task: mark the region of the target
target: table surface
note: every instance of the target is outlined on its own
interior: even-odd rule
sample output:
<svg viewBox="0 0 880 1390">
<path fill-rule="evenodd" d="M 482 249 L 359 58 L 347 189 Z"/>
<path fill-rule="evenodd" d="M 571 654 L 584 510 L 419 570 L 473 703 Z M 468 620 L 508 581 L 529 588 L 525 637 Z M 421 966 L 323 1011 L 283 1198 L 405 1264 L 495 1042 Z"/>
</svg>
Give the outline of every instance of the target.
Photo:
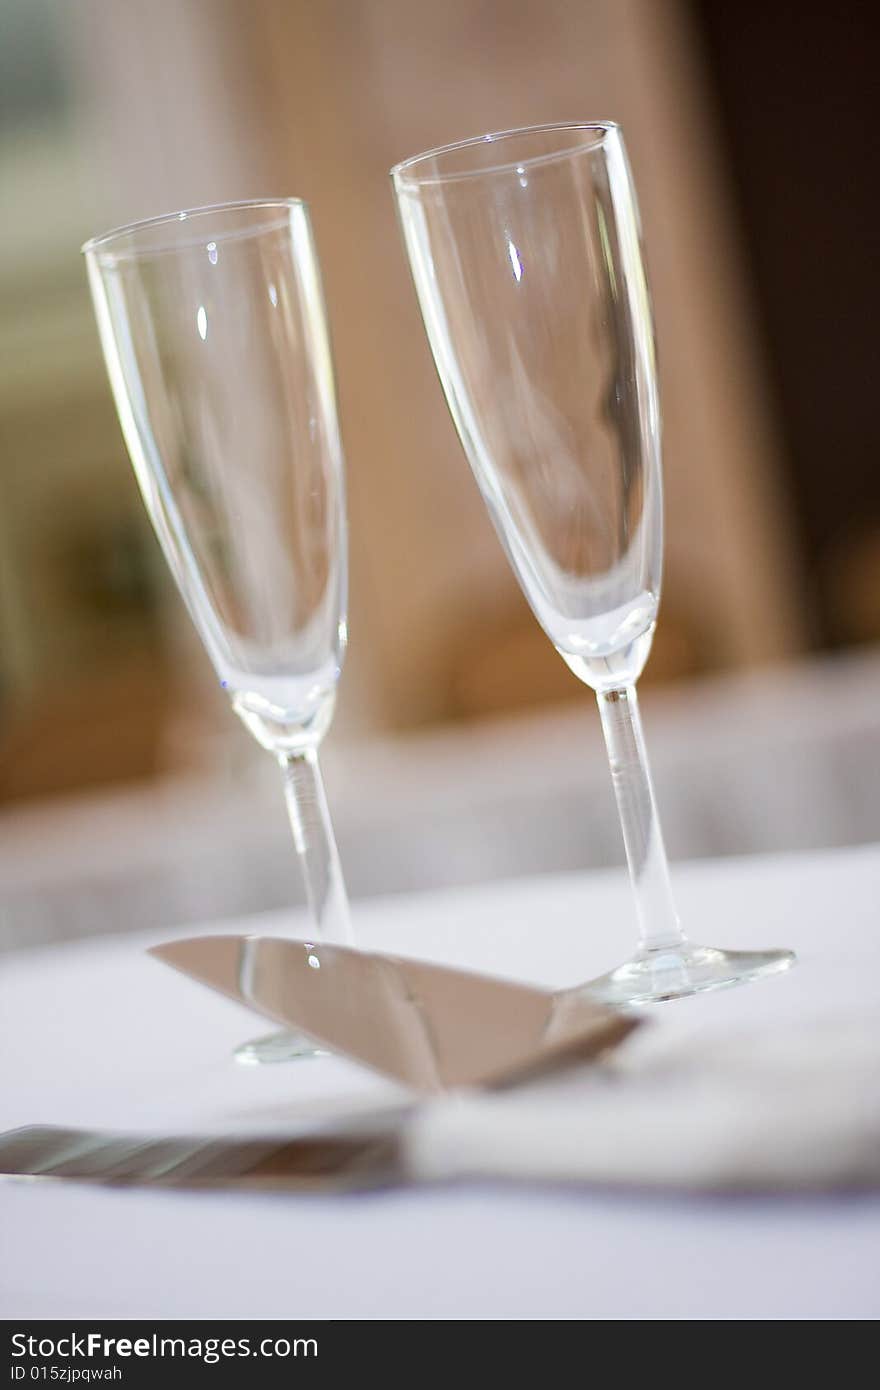
<svg viewBox="0 0 880 1390">
<path fill-rule="evenodd" d="M 10 1180 L 0 1183 L 0 1315 L 9 1318 L 297 1318 L 868 1319 L 879 1313 L 880 1197 L 727 1199 L 474 1184 L 342 1196 L 161 1192 Z M 33 1123 L 144 1127 L 266 1129 L 374 1104 L 398 1093 L 354 1064 L 331 1058 L 246 1069 L 229 1060 L 234 1044 L 262 1030 L 259 1019 L 145 957 L 143 947 L 170 934 L 152 933 L 18 953 L 6 958 L 0 982 L 0 1129 Z M 786 976 L 656 1007 L 650 1037 L 712 1038 L 754 1027 L 792 1027 L 880 1003 L 880 850 L 872 847 L 816 854 L 717 861 L 678 866 L 675 878 L 682 918 L 695 940 L 729 946 L 788 945 L 799 951 L 799 966 Z M 622 874 L 601 873 L 540 878 L 358 904 L 356 921 L 363 944 L 559 986 L 589 979 L 631 952 L 632 911 Z M 222 924 L 223 928 L 295 935 L 302 919 L 277 914 Z"/>
</svg>

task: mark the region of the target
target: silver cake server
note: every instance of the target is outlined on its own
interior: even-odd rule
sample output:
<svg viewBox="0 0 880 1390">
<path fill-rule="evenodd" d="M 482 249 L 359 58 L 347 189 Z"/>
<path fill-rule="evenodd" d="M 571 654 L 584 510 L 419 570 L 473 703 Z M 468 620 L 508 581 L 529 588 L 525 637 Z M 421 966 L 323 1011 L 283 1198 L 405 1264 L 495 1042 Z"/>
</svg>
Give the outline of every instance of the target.
<svg viewBox="0 0 880 1390">
<path fill-rule="evenodd" d="M 633 1017 L 608 1010 L 576 989 L 557 992 L 426 962 L 339 946 L 276 938 L 226 935 L 194 937 L 154 947 L 151 954 L 183 973 L 330 1049 L 425 1094 L 452 1088 L 507 1084 L 531 1073 L 595 1057 L 624 1038 L 637 1024 Z"/>
</svg>

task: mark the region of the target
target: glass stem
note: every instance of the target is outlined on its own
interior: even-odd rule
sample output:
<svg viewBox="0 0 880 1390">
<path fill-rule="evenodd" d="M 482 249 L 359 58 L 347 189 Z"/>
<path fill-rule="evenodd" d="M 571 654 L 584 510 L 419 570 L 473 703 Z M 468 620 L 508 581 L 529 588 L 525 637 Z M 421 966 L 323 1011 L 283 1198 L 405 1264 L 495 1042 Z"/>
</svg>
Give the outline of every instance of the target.
<svg viewBox="0 0 880 1390">
<path fill-rule="evenodd" d="M 630 876 L 636 900 L 641 950 L 647 951 L 679 946 L 685 941 L 673 901 L 667 858 L 660 825 L 644 740 L 635 686 L 596 693 L 621 823 Z"/>
<path fill-rule="evenodd" d="M 279 756 L 289 817 L 305 883 L 308 904 L 320 939 L 338 945 L 354 945 L 348 900 L 316 750 L 309 749 L 300 754 Z"/>
</svg>

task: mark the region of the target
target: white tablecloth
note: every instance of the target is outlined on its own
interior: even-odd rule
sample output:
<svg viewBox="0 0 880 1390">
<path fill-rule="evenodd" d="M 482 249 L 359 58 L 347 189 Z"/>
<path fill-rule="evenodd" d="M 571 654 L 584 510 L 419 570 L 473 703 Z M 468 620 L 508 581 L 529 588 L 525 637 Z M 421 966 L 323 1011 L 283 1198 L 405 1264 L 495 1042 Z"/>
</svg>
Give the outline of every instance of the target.
<svg viewBox="0 0 880 1390">
<path fill-rule="evenodd" d="M 578 1318 L 874 1318 L 879 1312 L 880 1197 L 728 1200 L 475 1185 L 334 1197 L 173 1193 L 11 1181 L 0 1184 L 0 1315 L 7 1317 Z M 144 957 L 146 938 L 129 936 L 6 956 L 0 987 L 0 1128 L 36 1123 L 267 1129 L 298 1118 L 367 1106 L 398 1093 L 353 1065 L 330 1058 L 259 1069 L 239 1068 L 228 1058 L 233 1044 L 262 1029 L 259 1020 Z M 799 951 L 800 965 L 787 976 L 659 1007 L 641 1045 L 730 1034 L 753 1025 L 795 1027 L 853 1008 L 864 1012 L 880 1003 L 880 850 L 870 848 L 811 855 L 719 861 L 679 867 L 675 876 L 683 919 L 694 939 L 728 946 L 789 945 Z M 364 943 L 558 985 L 586 980 L 630 953 L 633 917 L 623 877 L 606 873 L 535 879 L 359 905 L 358 924 Z M 227 924 L 231 929 L 294 932 L 298 921 L 278 915 Z"/>
</svg>

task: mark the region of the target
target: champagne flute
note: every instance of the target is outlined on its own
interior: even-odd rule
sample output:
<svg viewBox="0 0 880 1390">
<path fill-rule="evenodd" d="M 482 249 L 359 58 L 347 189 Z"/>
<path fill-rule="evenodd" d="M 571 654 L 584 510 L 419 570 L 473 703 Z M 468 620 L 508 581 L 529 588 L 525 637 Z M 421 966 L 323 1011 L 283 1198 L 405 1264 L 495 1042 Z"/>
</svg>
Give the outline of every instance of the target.
<svg viewBox="0 0 880 1390">
<path fill-rule="evenodd" d="M 297 198 L 233 203 L 168 214 L 95 237 L 83 247 L 104 357 L 126 443 L 145 505 L 181 595 L 231 704 L 253 736 L 278 762 L 316 938 L 348 945 L 352 940 L 348 903 L 318 762 L 318 748 L 331 722 L 346 641 L 347 556 L 343 458 L 318 262 L 307 207 Z M 267 1061 L 314 1053 L 314 1048 L 291 1035 L 275 1035 L 237 1050 L 240 1061 Z"/>
<path fill-rule="evenodd" d="M 652 321 L 633 186 L 621 131 L 613 121 L 533 127 L 467 140 L 407 159 L 391 171 L 401 226 L 428 339 L 459 437 L 511 565 L 541 626 L 576 676 L 597 694 L 638 918 L 639 946 L 634 958 L 586 987 L 608 1004 L 641 1004 L 731 985 L 788 968 L 795 957 L 787 950 L 730 951 L 694 945 L 684 936 L 676 913 L 639 716 L 636 685 L 650 651 L 660 596 L 662 555 L 662 494 L 659 405 Z"/>
</svg>

